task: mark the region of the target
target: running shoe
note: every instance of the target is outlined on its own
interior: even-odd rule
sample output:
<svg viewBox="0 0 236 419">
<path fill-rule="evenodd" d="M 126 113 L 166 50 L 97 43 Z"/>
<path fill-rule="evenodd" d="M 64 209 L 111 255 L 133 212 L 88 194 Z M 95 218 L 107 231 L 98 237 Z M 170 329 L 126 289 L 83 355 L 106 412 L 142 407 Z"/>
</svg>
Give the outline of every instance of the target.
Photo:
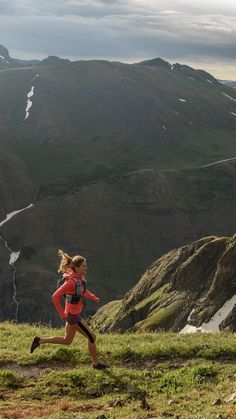
<svg viewBox="0 0 236 419">
<path fill-rule="evenodd" d="M 93 368 L 96 369 L 104 369 L 109 368 L 109 366 L 101 362 L 96 363 L 98 364 L 93 364 Z"/>
<path fill-rule="evenodd" d="M 31 345 L 30 351 L 32 354 L 34 350 L 40 345 L 39 340 L 40 342 L 40 337 L 36 336 L 35 336 Z"/>
</svg>

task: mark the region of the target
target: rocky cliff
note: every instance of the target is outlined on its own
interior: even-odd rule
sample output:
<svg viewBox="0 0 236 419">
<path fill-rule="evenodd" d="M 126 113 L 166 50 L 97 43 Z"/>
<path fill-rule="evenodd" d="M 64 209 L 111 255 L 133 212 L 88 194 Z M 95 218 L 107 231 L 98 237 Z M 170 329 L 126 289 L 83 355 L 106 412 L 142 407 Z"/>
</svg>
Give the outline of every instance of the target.
<svg viewBox="0 0 236 419">
<path fill-rule="evenodd" d="M 121 332 L 128 331 L 148 331 L 163 330 L 187 332 L 192 331 L 209 331 L 226 330 L 236 331 L 236 268 L 235 264 L 236 252 L 236 235 L 229 237 L 206 237 L 188 245 L 171 251 L 157 260 L 149 267 L 140 280 L 125 296 L 123 300 L 111 302 L 97 311 L 94 323 L 103 331 Z"/>
</svg>

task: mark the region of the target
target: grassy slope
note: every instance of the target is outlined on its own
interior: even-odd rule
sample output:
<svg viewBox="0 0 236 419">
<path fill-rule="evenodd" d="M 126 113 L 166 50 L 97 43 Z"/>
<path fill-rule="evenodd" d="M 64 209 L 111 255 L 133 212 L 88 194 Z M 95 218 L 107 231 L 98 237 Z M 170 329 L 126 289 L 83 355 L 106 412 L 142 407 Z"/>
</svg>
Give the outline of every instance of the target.
<svg viewBox="0 0 236 419">
<path fill-rule="evenodd" d="M 48 335 L 63 334 L 63 330 L 50 329 L 42 326 L 16 325 L 8 323 L 0 323 L 1 350 L 0 381 L 0 418 L 33 418 L 37 417 L 52 418 L 95 418 L 100 414 L 104 414 L 106 418 L 144 418 L 148 417 L 203 418 L 233 418 L 235 414 L 234 403 L 225 403 L 224 398 L 232 394 L 235 389 L 236 360 L 236 343 L 234 335 L 226 334 L 189 335 L 187 336 L 165 333 L 111 335 L 99 335 L 97 341 L 101 358 L 109 362 L 112 367 L 106 372 L 95 372 L 91 367 L 85 344 L 78 335 L 71 347 L 46 345 L 37 349 L 33 355 L 29 355 L 29 348 L 32 338 L 36 334 L 43 336 Z M 213 402 L 219 398 L 218 405 Z"/>
</svg>

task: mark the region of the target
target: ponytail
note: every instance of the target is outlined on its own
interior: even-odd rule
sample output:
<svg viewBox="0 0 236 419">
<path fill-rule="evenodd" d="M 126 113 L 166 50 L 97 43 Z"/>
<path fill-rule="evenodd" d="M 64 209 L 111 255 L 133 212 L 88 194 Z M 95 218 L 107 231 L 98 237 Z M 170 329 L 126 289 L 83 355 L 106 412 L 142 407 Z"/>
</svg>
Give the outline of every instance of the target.
<svg viewBox="0 0 236 419">
<path fill-rule="evenodd" d="M 58 251 L 58 255 L 61 257 L 61 261 L 59 267 L 58 272 L 65 273 L 69 272 L 74 270 L 74 267 L 79 267 L 84 260 L 85 262 L 85 258 L 81 256 L 78 255 L 73 257 L 69 256 L 68 254 L 63 251 L 59 249 Z"/>
<path fill-rule="evenodd" d="M 59 249 L 58 251 L 58 255 L 61 257 L 61 261 L 59 267 L 58 272 L 65 273 L 69 271 L 70 270 L 70 266 L 72 259 L 72 257 L 71 257 L 63 251 Z"/>
</svg>

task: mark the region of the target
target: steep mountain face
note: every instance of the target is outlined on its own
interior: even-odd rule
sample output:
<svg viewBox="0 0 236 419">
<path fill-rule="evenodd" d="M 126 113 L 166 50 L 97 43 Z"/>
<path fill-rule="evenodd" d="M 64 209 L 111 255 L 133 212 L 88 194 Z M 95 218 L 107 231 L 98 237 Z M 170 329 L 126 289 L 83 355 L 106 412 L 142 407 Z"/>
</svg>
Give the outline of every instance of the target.
<svg viewBox="0 0 236 419">
<path fill-rule="evenodd" d="M 4 46 L 0 45 L 0 69 L 3 68 L 7 68 L 11 65 L 11 61 L 12 61 L 8 51 Z"/>
<path fill-rule="evenodd" d="M 235 332 L 236 328 L 236 269 L 235 265 L 236 249 L 236 234 L 232 237 L 206 237 L 191 244 L 174 250 L 166 254 L 157 260 L 149 267 L 135 287 L 126 294 L 123 300 L 111 302 L 97 311 L 94 322 L 103 331 L 144 331 L 165 330 L 186 332 L 191 331 L 205 331 L 230 330 Z"/>
<path fill-rule="evenodd" d="M 194 170 L 177 170 L 163 171 L 145 170 L 84 185 L 67 194 L 45 198 L 35 203 L 33 207 L 15 216 L 1 228 L 1 234 L 13 251 L 22 251 L 16 263 L 17 270 L 16 279 L 20 321 L 51 321 L 57 325 L 59 320 L 52 306 L 51 295 L 56 286 L 58 261 L 57 252 L 59 247 L 71 254 L 82 254 L 87 258 L 88 268 L 88 287 L 101 297 L 101 304 L 122 297 L 137 281 L 143 271 L 158 257 L 172 249 L 198 239 L 204 235 L 230 235 L 234 233 L 236 222 L 235 208 L 236 204 L 236 162 L 232 161 Z M 0 306 L 0 319 L 14 318 L 15 305 L 12 299 L 11 269 L 8 264 L 9 254 L 6 249 L 1 247 L 1 276 L 2 298 Z M 94 303 L 88 310 L 96 310 Z"/>
</svg>

